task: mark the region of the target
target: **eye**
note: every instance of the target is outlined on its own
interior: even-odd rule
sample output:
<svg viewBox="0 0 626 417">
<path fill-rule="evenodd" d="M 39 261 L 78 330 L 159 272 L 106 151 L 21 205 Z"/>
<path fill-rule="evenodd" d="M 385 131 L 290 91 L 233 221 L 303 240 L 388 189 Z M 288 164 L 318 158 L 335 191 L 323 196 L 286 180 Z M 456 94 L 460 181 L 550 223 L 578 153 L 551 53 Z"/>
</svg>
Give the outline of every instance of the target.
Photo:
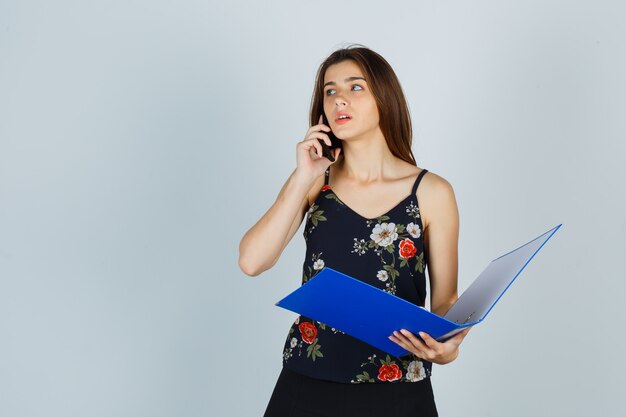
<svg viewBox="0 0 626 417">
<path fill-rule="evenodd" d="M 350 87 L 357 87 L 362 90 L 364 89 L 358 84 L 354 84 Z M 330 88 L 328 90 L 327 89 L 325 93 L 328 97 L 330 91 L 334 91 L 334 89 Z M 361 90 L 357 90 L 355 91 L 359 91 Z"/>
</svg>

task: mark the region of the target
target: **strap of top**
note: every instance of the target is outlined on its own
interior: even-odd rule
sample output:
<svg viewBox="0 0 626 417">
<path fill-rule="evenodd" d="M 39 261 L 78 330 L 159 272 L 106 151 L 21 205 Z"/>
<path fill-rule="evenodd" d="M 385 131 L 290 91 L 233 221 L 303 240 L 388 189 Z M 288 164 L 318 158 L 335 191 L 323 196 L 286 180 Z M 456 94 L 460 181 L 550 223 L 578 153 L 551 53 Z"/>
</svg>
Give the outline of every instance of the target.
<svg viewBox="0 0 626 417">
<path fill-rule="evenodd" d="M 427 171 L 427 169 L 422 169 L 415 182 L 412 189 L 412 195 L 414 195 L 422 178 Z"/>
<path fill-rule="evenodd" d="M 323 184 L 328 185 L 330 169 L 328 167 L 327 170 L 325 172 L 325 183 Z"/>
</svg>

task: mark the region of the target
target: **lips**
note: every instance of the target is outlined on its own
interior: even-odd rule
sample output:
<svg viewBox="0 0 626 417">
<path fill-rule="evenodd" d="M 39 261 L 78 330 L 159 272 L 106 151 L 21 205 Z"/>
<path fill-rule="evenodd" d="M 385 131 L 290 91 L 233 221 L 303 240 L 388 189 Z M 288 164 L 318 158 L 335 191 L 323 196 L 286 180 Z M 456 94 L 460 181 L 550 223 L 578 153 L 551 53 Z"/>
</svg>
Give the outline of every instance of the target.
<svg viewBox="0 0 626 417">
<path fill-rule="evenodd" d="M 345 123 L 350 120 L 351 120 L 351 116 L 346 112 L 340 111 L 341 112 L 337 112 L 335 116 L 335 122 L 339 124 L 341 124 Z M 338 118 L 341 116 L 347 116 L 347 118 Z"/>
<path fill-rule="evenodd" d="M 352 119 L 352 116 L 351 116 L 347 113 L 344 111 L 340 111 L 335 114 L 335 121 L 343 120 L 347 120 Z M 349 119 L 339 119 L 339 116 L 348 116 Z"/>
</svg>

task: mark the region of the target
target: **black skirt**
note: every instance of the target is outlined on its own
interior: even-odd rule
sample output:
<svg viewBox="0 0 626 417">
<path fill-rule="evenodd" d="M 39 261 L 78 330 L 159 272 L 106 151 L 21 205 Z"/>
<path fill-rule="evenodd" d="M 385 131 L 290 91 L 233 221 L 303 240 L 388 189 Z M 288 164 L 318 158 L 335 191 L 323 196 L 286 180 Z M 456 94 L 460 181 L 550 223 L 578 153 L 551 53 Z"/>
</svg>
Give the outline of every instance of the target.
<svg viewBox="0 0 626 417">
<path fill-rule="evenodd" d="M 392 417 L 434 417 L 438 416 L 431 384 L 430 377 L 417 382 L 389 383 L 367 383 L 351 384 L 315 379 L 294 372 L 283 367 L 263 417 L 344 417 L 348 416 L 369 417 L 379 416 Z"/>
</svg>

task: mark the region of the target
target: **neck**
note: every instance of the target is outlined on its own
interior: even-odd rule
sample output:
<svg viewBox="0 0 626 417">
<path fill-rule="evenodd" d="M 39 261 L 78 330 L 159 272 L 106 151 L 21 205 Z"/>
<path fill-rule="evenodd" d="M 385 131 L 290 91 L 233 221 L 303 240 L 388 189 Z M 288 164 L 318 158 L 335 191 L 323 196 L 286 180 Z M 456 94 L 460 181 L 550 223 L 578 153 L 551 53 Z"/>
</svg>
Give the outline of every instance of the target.
<svg viewBox="0 0 626 417">
<path fill-rule="evenodd" d="M 392 175 L 390 173 L 395 171 L 396 163 L 396 157 L 391 153 L 383 136 L 378 128 L 376 132 L 366 137 L 358 138 L 353 138 L 343 141 L 342 158 L 337 161 L 337 169 L 342 171 L 342 176 L 359 183 L 369 183 L 381 180 Z"/>
</svg>

